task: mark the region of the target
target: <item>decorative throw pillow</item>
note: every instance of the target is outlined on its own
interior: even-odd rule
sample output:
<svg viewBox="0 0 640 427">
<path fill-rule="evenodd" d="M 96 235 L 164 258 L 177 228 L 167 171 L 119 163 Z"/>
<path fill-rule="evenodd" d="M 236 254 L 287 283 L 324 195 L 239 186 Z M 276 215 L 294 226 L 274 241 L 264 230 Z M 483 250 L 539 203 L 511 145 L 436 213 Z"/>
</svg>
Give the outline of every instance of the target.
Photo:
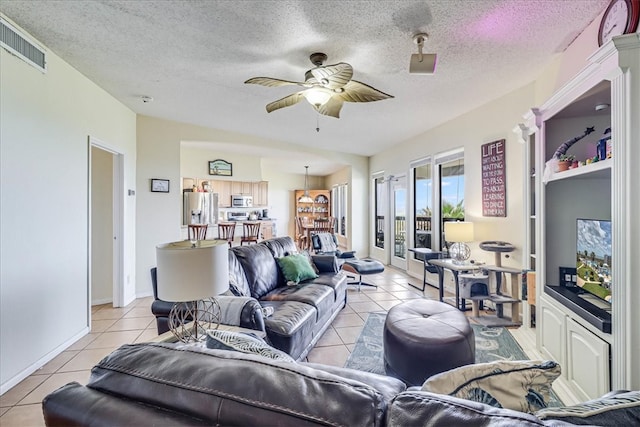
<svg viewBox="0 0 640 427">
<path fill-rule="evenodd" d="M 271 359 L 288 362 L 295 362 L 295 360 L 286 353 L 276 349 L 270 346 L 258 337 L 248 334 L 235 332 L 215 330 L 208 330 L 206 344 L 207 348 L 243 352 L 241 353 L 256 354 Z"/>
<path fill-rule="evenodd" d="M 640 391 L 630 391 L 604 397 L 577 405 L 565 407 L 558 407 L 542 409 L 534 414 L 542 420 L 557 420 L 578 425 L 619 426 L 625 426 L 640 425 Z"/>
<path fill-rule="evenodd" d="M 422 390 L 441 394 L 445 394 L 490 405 L 500 408 L 505 408 L 529 413 L 533 413 L 538 410 L 547 407 L 548 403 L 551 384 L 561 373 L 560 366 L 554 361 L 530 361 L 500 361 L 463 366 L 431 377 L 423 383 Z"/>
<path fill-rule="evenodd" d="M 317 278 L 318 276 L 314 271 L 306 257 L 301 254 L 293 254 L 278 258 L 277 259 L 278 264 L 285 278 L 288 282 L 292 282 L 296 284 L 302 281 L 309 279 Z"/>
</svg>

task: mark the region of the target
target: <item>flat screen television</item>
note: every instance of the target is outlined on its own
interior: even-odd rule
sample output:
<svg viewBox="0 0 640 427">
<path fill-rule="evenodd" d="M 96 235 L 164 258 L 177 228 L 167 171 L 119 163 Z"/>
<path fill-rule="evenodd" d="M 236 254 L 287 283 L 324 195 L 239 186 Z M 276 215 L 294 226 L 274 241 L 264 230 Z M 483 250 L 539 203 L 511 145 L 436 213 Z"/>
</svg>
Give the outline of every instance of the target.
<svg viewBox="0 0 640 427">
<path fill-rule="evenodd" d="M 612 240 L 610 220 L 583 219 L 577 219 L 576 240 L 577 255 L 576 259 L 577 285 L 587 292 L 586 296 L 592 295 L 602 300 L 610 302 L 612 289 L 611 274 Z"/>
</svg>

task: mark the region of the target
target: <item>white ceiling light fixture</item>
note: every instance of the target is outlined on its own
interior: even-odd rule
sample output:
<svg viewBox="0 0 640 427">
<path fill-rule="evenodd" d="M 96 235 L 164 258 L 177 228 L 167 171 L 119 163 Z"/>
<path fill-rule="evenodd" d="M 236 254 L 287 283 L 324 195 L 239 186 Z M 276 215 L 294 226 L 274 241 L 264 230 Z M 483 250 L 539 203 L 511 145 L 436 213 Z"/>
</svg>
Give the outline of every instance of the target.
<svg viewBox="0 0 640 427">
<path fill-rule="evenodd" d="M 419 33 L 413 36 L 413 40 L 418 46 L 418 54 L 411 54 L 409 73 L 414 74 L 433 74 L 435 70 L 436 60 L 436 54 L 423 54 L 424 43 L 428 38 L 428 34 L 424 33 Z"/>
<path fill-rule="evenodd" d="M 303 195 L 299 198 L 298 202 L 303 203 L 312 203 L 315 201 L 310 197 L 309 193 L 308 178 L 308 167 L 310 166 L 305 166 L 305 178 L 304 191 Z"/>
<path fill-rule="evenodd" d="M 605 103 L 600 103 L 594 106 L 596 111 L 600 111 L 608 109 L 610 106 L 609 104 Z"/>
<path fill-rule="evenodd" d="M 338 118 L 344 102 L 372 102 L 394 97 L 370 86 L 352 79 L 353 69 L 350 64 L 342 62 L 331 65 L 323 65 L 327 58 L 326 54 L 318 52 L 310 55 L 310 60 L 316 67 L 305 72 L 305 82 L 298 82 L 267 77 L 256 77 L 246 80 L 244 84 L 256 84 L 268 87 L 277 87 L 291 85 L 295 85 L 307 88 L 266 105 L 267 113 L 297 104 L 304 98 L 320 114 Z"/>
</svg>

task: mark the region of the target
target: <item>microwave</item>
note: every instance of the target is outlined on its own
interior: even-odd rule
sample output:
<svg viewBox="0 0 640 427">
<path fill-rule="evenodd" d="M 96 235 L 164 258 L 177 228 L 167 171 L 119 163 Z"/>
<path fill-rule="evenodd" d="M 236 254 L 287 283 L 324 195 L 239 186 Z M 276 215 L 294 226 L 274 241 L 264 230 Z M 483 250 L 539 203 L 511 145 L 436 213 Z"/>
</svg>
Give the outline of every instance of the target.
<svg viewBox="0 0 640 427">
<path fill-rule="evenodd" d="M 238 195 L 232 195 L 231 198 L 231 206 L 234 207 L 252 207 L 253 205 L 253 200 L 252 196 Z"/>
</svg>

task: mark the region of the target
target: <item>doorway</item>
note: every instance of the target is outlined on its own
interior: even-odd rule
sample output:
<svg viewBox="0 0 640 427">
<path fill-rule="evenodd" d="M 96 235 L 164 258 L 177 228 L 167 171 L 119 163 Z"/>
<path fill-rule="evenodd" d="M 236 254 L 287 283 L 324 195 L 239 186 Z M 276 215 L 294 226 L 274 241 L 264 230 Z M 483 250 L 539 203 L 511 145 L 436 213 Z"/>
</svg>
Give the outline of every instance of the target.
<svg viewBox="0 0 640 427">
<path fill-rule="evenodd" d="M 391 265 L 400 269 L 406 270 L 407 235 L 406 231 L 407 219 L 407 183 L 406 176 L 393 177 L 390 183 L 390 203 L 391 219 L 390 224 L 391 260 Z"/>
<path fill-rule="evenodd" d="M 93 305 L 111 303 L 114 308 L 123 306 L 124 285 L 123 277 L 123 242 L 122 233 L 123 211 L 123 154 L 118 152 L 97 139 L 89 137 L 89 186 L 88 209 L 89 213 L 88 240 L 88 304 L 89 315 Z"/>
</svg>

